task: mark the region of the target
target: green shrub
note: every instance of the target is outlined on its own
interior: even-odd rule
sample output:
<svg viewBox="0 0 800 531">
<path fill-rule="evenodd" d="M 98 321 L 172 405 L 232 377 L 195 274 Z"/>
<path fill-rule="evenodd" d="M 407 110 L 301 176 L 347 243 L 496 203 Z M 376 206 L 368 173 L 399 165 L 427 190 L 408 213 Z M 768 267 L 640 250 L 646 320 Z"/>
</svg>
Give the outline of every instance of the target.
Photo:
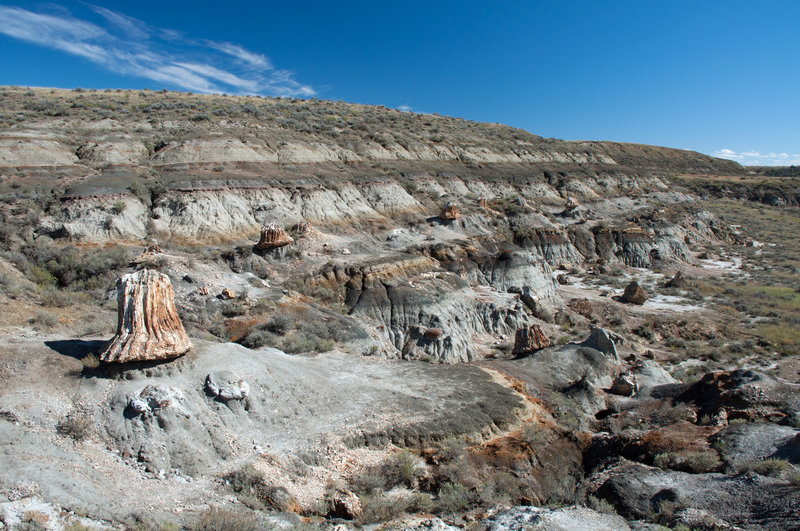
<svg viewBox="0 0 800 531">
<path fill-rule="evenodd" d="M 211 507 L 201 515 L 197 523 L 191 529 L 194 531 L 259 531 L 264 528 L 259 521 L 254 515 L 243 510 L 231 510 L 214 507 Z"/>
<path fill-rule="evenodd" d="M 464 485 L 456 483 L 446 483 L 439 489 L 438 498 L 436 504 L 437 509 L 441 512 L 450 514 L 457 513 L 464 511 L 474 502 L 474 495 L 469 488 Z"/>
<path fill-rule="evenodd" d="M 28 275 L 29 279 L 43 289 L 49 289 L 56 286 L 57 280 L 46 268 L 34 265 L 29 268 Z"/>
<path fill-rule="evenodd" d="M 587 506 L 591 509 L 598 512 L 606 514 L 617 514 L 615 507 L 610 503 L 606 500 L 602 498 L 598 498 L 590 494 L 587 498 Z"/>
<path fill-rule="evenodd" d="M 63 418 L 57 425 L 56 430 L 60 435 L 73 438 L 76 442 L 80 442 L 86 439 L 90 436 L 92 427 L 92 421 L 89 416 L 83 413 L 73 413 Z"/>
<path fill-rule="evenodd" d="M 663 469 L 671 469 L 684 471 L 694 473 L 706 473 L 717 469 L 722 465 L 718 453 L 712 450 L 698 451 L 684 451 L 667 452 L 656 455 L 654 459 L 654 465 Z"/>
<path fill-rule="evenodd" d="M 49 288 L 40 294 L 40 300 L 43 306 L 50 307 L 65 308 L 71 306 L 74 301 L 74 297 L 73 295 L 54 288 Z"/>
<path fill-rule="evenodd" d="M 111 206 L 111 210 L 114 214 L 118 215 L 122 213 L 127 207 L 127 203 L 125 201 L 119 200 L 118 200 Z"/>
<path fill-rule="evenodd" d="M 48 330 L 55 328 L 59 323 L 59 319 L 58 315 L 49 312 L 43 311 L 39 311 L 29 322 L 39 329 Z"/>
<path fill-rule="evenodd" d="M 745 471 L 751 471 L 761 475 L 778 477 L 794 469 L 793 468 L 790 462 L 784 459 L 773 458 L 769 458 L 759 461 L 753 461 L 742 465 L 739 469 L 740 472 Z"/>
</svg>

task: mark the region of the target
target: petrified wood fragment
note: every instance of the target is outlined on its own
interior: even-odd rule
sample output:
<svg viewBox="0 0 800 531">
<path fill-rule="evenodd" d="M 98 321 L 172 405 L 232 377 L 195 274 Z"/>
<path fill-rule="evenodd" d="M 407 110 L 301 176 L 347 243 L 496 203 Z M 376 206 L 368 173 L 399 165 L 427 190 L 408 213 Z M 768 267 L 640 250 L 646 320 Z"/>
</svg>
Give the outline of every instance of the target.
<svg viewBox="0 0 800 531">
<path fill-rule="evenodd" d="M 443 205 L 439 217 L 443 220 L 450 221 L 455 220 L 461 217 L 458 207 L 450 202 L 448 202 Z"/>
<path fill-rule="evenodd" d="M 648 298 L 646 291 L 636 281 L 632 281 L 626 288 L 621 298 L 622 302 L 639 305 L 643 305 Z"/>
<path fill-rule="evenodd" d="M 580 203 L 572 197 L 568 197 L 566 201 L 565 207 L 565 211 L 570 212 L 574 210 L 579 206 L 580 206 Z"/>
<path fill-rule="evenodd" d="M 517 329 L 515 336 L 515 342 L 513 352 L 516 355 L 524 355 L 550 346 L 550 341 L 542 330 L 538 325 L 533 324 L 525 328 Z"/>
<path fill-rule="evenodd" d="M 127 362 L 165 360 L 177 357 L 187 352 L 192 346 L 179 317 L 174 302 L 174 293 L 168 276 L 159 272 L 145 269 L 124 275 L 117 283 L 118 317 L 117 332 L 100 355 L 100 361 L 107 363 L 123 363 Z"/>
<path fill-rule="evenodd" d="M 270 224 L 269 226 L 266 226 L 261 229 L 260 239 L 255 248 L 258 250 L 268 250 L 284 246 L 291 243 L 295 240 L 290 236 L 281 228 L 274 224 Z"/>
</svg>

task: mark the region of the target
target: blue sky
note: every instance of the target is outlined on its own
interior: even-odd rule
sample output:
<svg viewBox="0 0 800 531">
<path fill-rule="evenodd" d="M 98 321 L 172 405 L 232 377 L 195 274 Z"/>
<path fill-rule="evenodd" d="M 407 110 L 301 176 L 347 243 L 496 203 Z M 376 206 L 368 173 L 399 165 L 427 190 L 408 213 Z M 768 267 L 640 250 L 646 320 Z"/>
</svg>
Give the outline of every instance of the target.
<svg viewBox="0 0 800 531">
<path fill-rule="evenodd" d="M 144 88 L 309 97 L 379 105 L 512 125 L 543 136 L 577 140 L 617 140 L 691 149 L 752 164 L 800 164 L 800 0 L 740 1 L 496 1 L 312 2 L 231 2 L 226 6 L 212 1 L 62 2 L 49 3 L 0 0 L 0 84 L 96 88 Z"/>
</svg>

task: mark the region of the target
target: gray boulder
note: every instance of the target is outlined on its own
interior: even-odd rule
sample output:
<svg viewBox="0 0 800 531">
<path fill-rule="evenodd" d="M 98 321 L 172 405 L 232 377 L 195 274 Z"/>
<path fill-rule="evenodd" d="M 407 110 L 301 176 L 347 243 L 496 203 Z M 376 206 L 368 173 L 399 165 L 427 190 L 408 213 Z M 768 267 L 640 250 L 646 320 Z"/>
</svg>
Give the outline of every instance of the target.
<svg viewBox="0 0 800 531">
<path fill-rule="evenodd" d="M 589 508 L 577 506 L 550 508 L 518 506 L 498 512 L 484 521 L 485 528 L 491 531 L 522 530 L 563 531 L 612 531 L 629 530 L 630 528 L 625 519 L 617 515 L 600 513 Z"/>
<path fill-rule="evenodd" d="M 612 334 L 604 329 L 600 328 L 594 328 L 589 337 L 580 345 L 582 346 L 594 349 L 612 357 L 617 361 L 619 358 L 614 341 L 612 339 Z"/>
<path fill-rule="evenodd" d="M 217 371 L 207 375 L 205 382 L 205 389 L 208 394 L 222 401 L 237 400 L 242 400 L 247 397 L 250 391 L 250 387 L 248 383 L 229 371 Z"/>
</svg>

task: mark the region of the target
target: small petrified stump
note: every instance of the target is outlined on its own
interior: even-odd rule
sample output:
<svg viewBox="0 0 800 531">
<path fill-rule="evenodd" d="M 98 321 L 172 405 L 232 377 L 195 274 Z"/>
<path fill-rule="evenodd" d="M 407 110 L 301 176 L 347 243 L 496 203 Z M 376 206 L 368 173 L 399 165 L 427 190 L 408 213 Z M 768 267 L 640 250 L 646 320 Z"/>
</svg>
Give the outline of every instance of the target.
<svg viewBox="0 0 800 531">
<path fill-rule="evenodd" d="M 673 278 L 666 282 L 665 287 L 678 288 L 684 287 L 686 283 L 686 279 L 682 272 L 678 271 Z"/>
<path fill-rule="evenodd" d="M 638 378 L 629 372 L 618 375 L 615 379 L 610 390 L 611 393 L 622 396 L 634 396 L 639 390 Z"/>
<path fill-rule="evenodd" d="M 550 341 L 538 325 L 534 324 L 517 330 L 515 336 L 515 342 L 513 350 L 513 354 L 518 355 L 528 354 L 550 346 Z"/>
<path fill-rule="evenodd" d="M 167 275 L 146 268 L 123 276 L 117 283 L 118 317 L 117 331 L 99 356 L 103 363 L 124 363 L 128 362 L 165 360 L 177 357 L 187 352 L 192 346 L 176 310 L 173 289 Z"/>
<path fill-rule="evenodd" d="M 636 281 L 632 281 L 626 288 L 621 298 L 621 302 L 638 305 L 643 305 L 648 298 L 646 291 Z"/>
<path fill-rule="evenodd" d="M 260 239 L 255 248 L 258 250 L 270 250 L 276 248 L 285 246 L 293 242 L 295 240 L 290 236 L 281 228 L 274 224 L 270 224 L 269 226 L 266 226 L 261 229 Z"/>
<path fill-rule="evenodd" d="M 568 197 L 566 201 L 565 207 L 565 211 L 567 212 L 571 212 L 577 208 L 580 204 L 578 201 L 571 197 Z"/>
<path fill-rule="evenodd" d="M 297 235 L 301 235 L 306 234 L 311 232 L 313 227 L 312 227 L 311 223 L 307 222 L 308 221 L 303 221 L 292 226 L 291 231 L 292 232 Z"/>
<path fill-rule="evenodd" d="M 148 245 L 144 250 L 139 256 L 132 260 L 133 261 L 129 264 L 133 267 L 142 265 L 147 264 L 154 261 L 156 257 L 164 252 L 162 248 L 155 241 Z"/>
<path fill-rule="evenodd" d="M 461 216 L 458 207 L 451 202 L 446 202 L 443 206 L 439 215 L 440 219 L 447 221 L 452 221 L 460 218 Z"/>
</svg>

